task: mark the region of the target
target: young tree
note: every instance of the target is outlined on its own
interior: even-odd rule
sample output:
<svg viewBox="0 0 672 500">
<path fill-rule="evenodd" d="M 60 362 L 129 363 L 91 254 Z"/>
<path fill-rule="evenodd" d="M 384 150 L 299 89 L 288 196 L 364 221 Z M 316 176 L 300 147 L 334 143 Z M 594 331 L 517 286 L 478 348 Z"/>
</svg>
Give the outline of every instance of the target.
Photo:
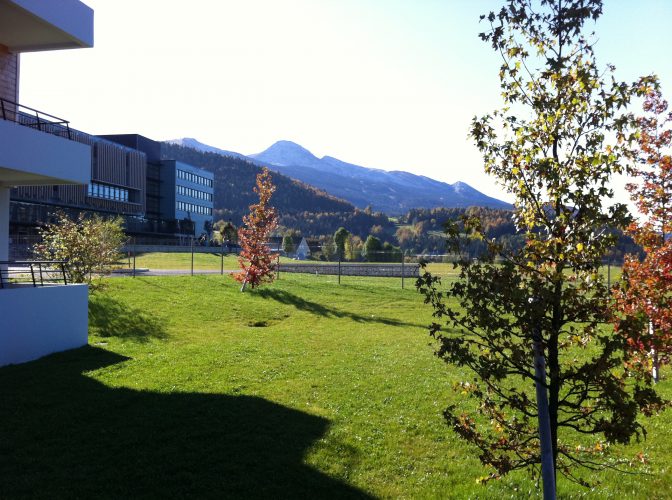
<svg viewBox="0 0 672 500">
<path fill-rule="evenodd" d="M 624 263 L 622 284 L 615 290 L 618 306 L 625 317 L 617 322 L 620 331 L 624 322 L 634 322 L 639 325 L 627 339 L 635 354 L 634 363 L 645 371 L 649 371 L 654 381 L 659 381 L 659 364 L 669 362 L 672 351 L 672 239 L 669 238 L 672 227 L 672 113 L 668 112 L 668 103 L 664 100 L 656 82 L 649 83 L 643 82 L 646 94 L 644 104 L 645 116 L 638 119 L 641 134 L 638 140 L 640 152 L 640 163 L 632 172 L 640 182 L 628 184 L 628 189 L 643 218 L 643 222 L 633 222 L 627 230 L 635 242 L 643 248 L 646 257 L 641 261 L 635 256 L 627 256 Z"/>
<path fill-rule="evenodd" d="M 97 215 L 87 216 L 81 212 L 75 221 L 63 213 L 58 213 L 56 217 L 56 221 L 47 225 L 40 229 L 42 241 L 34 246 L 34 253 L 38 258 L 46 260 L 62 260 L 67 261 L 66 271 L 69 281 L 76 283 L 84 283 L 93 284 L 93 278 L 97 275 L 109 273 L 113 265 L 117 263 L 121 256 L 120 250 L 126 239 L 122 225 L 122 219 L 118 217 L 110 219 L 105 219 Z"/>
<path fill-rule="evenodd" d="M 332 261 L 337 254 L 337 248 L 333 238 L 327 237 L 322 243 L 321 248 L 321 252 L 324 257 L 328 261 Z"/>
<path fill-rule="evenodd" d="M 359 259 L 362 253 L 363 247 L 362 239 L 357 236 L 350 235 L 347 239 L 345 243 L 345 260 L 350 261 L 354 261 Z"/>
<path fill-rule="evenodd" d="M 340 259 L 344 259 L 345 253 L 346 242 L 350 235 L 349 231 L 343 227 L 339 227 L 335 233 L 334 232 L 333 240 L 336 246 L 337 255 L 338 255 Z"/>
<path fill-rule="evenodd" d="M 286 234 L 283 238 L 282 243 L 282 249 L 286 256 L 290 256 L 294 251 L 295 250 L 293 240 L 291 236 Z"/>
<path fill-rule="evenodd" d="M 605 333 L 604 325 L 612 318 L 609 290 L 598 271 L 602 256 L 615 243 L 612 228 L 623 228 L 628 213 L 619 203 L 607 208 L 601 202 L 614 196 L 609 183 L 612 173 L 622 172 L 632 156 L 629 143 L 634 137 L 625 109 L 636 88 L 614 80 L 611 65 L 604 72 L 597 67 L 591 41 L 584 34 L 585 24 L 602 14 L 601 0 L 508 0 L 500 11 L 486 16 L 491 28 L 479 36 L 501 55 L 500 78 L 504 108 L 473 121 L 470 132 L 483 156 L 485 167 L 515 199 L 514 222 L 527 241 L 519 252 L 510 252 L 490 241 L 482 261 L 461 261 L 459 279 L 449 285 L 447 293 L 455 300 L 447 303 L 438 278 L 426 273 L 417 281 L 437 320 L 429 330 L 438 341 L 437 355 L 446 361 L 472 370 L 476 377 L 458 388 L 476 402 L 450 406 L 443 415 L 461 437 L 480 448 L 480 460 L 495 469 L 490 477 L 498 477 L 517 469 L 529 468 L 544 477 L 544 496 L 554 496 L 555 471 L 586 485 L 579 468 L 619 467 L 604 456 L 607 443 L 626 443 L 642 432 L 637 411 L 650 412 L 661 403 L 645 380 L 630 381 L 624 363 L 628 356 L 623 336 Z M 482 240 L 485 231 L 474 217 L 450 228 L 451 251 L 461 255 L 459 230 Z"/>
<path fill-rule="evenodd" d="M 366 240 L 364 244 L 362 252 L 362 256 L 366 258 L 367 261 L 372 262 L 381 261 L 381 256 L 382 244 L 380 240 L 376 237 L 372 235 L 369 235 Z"/>
<path fill-rule="evenodd" d="M 239 263 L 242 271 L 234 275 L 235 279 L 242 283 L 241 291 L 245 290 L 248 283 L 253 289 L 264 282 L 272 281 L 274 277 L 274 268 L 273 263 L 277 256 L 271 252 L 267 245 L 268 237 L 277 226 L 277 212 L 270 204 L 270 198 L 275 190 L 269 170 L 265 168 L 257 175 L 255 191 L 259 197 L 259 202 L 250 206 L 250 213 L 243 217 L 244 227 L 239 228 L 238 237 L 242 248 L 239 259 Z"/>
</svg>

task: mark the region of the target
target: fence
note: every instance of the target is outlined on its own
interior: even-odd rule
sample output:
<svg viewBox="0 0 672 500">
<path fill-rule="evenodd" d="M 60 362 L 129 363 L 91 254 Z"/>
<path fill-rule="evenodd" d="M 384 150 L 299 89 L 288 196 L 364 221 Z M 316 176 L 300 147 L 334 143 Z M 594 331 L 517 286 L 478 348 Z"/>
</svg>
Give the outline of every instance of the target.
<svg viewBox="0 0 672 500">
<path fill-rule="evenodd" d="M 412 285 L 421 272 L 420 263 L 425 263 L 432 274 L 447 280 L 454 279 L 460 271 L 452 264 L 460 258 L 453 254 L 402 254 L 398 252 L 372 252 L 356 261 L 340 260 L 322 247 L 313 247 L 312 257 L 306 260 L 299 260 L 272 249 L 277 256 L 276 270 L 280 279 L 285 274 L 312 275 L 314 279 L 322 279 L 336 284 L 361 282 L 374 280 L 379 286 L 386 282 L 392 286 L 408 287 Z M 152 244 L 145 240 L 131 238 L 123 249 L 123 259 L 119 260 L 117 272 L 130 275 L 201 274 L 228 274 L 239 270 L 238 256 L 239 246 L 227 243 L 216 246 L 201 245 L 195 238 L 167 241 L 160 245 Z M 25 260 L 32 258 L 31 246 L 40 239 L 34 236 L 13 236 L 10 243 L 10 259 Z M 620 261 L 606 259 L 601 272 L 610 286 L 620 278 Z"/>
<path fill-rule="evenodd" d="M 35 287 L 53 284 L 68 284 L 65 261 L 47 261 L 43 260 L 17 261 L 0 261 L 0 289 L 24 285 L 31 285 Z"/>
</svg>

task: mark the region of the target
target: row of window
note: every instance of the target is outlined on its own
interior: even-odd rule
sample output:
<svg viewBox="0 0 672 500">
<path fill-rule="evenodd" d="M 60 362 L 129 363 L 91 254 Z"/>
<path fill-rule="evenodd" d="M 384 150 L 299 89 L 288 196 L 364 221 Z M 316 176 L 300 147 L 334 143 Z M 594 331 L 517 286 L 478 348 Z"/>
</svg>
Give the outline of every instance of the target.
<svg viewBox="0 0 672 500">
<path fill-rule="evenodd" d="M 177 169 L 177 176 L 179 179 L 183 179 L 193 183 L 200 184 L 209 187 L 213 187 L 213 180 L 183 170 Z"/>
<path fill-rule="evenodd" d="M 89 197 L 93 197 L 113 200 L 127 202 L 129 201 L 129 189 L 106 185 L 93 182 L 94 183 L 89 184 L 87 193 Z"/>
<path fill-rule="evenodd" d="M 207 201 L 212 201 L 213 197 L 212 193 L 208 193 L 184 186 L 176 185 L 177 194 Z"/>
<path fill-rule="evenodd" d="M 177 201 L 176 206 L 177 210 L 203 215 L 212 215 L 212 208 L 181 201 Z"/>
</svg>

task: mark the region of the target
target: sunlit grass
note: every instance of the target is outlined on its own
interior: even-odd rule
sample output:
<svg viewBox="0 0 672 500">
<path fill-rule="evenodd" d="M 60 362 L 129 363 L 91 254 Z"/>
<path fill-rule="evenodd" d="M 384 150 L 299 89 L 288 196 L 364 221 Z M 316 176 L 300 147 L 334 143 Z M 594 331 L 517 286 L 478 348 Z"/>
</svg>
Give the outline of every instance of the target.
<svg viewBox="0 0 672 500">
<path fill-rule="evenodd" d="M 482 486 L 475 480 L 489 472 L 480 465 L 476 452 L 447 427 L 440 412 L 460 397 L 451 385 L 470 376 L 436 358 L 425 327 L 432 317 L 413 287 L 401 291 L 398 279 L 360 279 L 337 286 L 335 278 L 284 274 L 280 280 L 259 290 L 242 294 L 229 276 L 144 277 L 109 280 L 107 289 L 92 296 L 90 310 L 90 348 L 0 370 L 0 458 L 0 492 L 2 497 L 32 496 L 71 497 L 175 496 L 386 497 L 419 498 L 526 498 L 539 495 L 535 484 L 522 472 Z M 650 461 L 650 475 L 596 474 L 602 485 L 592 492 L 559 479 L 561 497 L 588 495 L 597 498 L 669 498 L 672 494 L 669 436 L 672 418 L 669 413 L 649 420 L 647 441 L 616 449 L 627 458 L 644 451 Z M 670 396 L 670 383 L 666 380 L 661 387 Z"/>
</svg>

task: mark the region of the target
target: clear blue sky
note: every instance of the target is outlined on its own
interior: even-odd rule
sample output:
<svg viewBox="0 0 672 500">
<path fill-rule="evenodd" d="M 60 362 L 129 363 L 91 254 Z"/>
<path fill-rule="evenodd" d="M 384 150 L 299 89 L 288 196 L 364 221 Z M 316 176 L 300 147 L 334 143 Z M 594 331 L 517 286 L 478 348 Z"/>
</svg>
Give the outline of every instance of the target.
<svg viewBox="0 0 672 500">
<path fill-rule="evenodd" d="M 487 45 L 478 39 L 479 15 L 502 5 L 494 0 L 218 0 L 85 0 L 95 11 L 96 46 L 92 49 L 22 55 L 20 100 L 24 104 L 70 120 L 74 127 L 92 133 L 139 133 L 159 140 L 189 136 L 218 147 L 247 154 L 259 152 L 280 138 L 298 142 L 319 156 L 330 155 L 352 163 L 389 170 L 406 170 L 448 182 L 463 181 L 491 195 L 504 198 L 502 191 L 483 173 L 479 154 L 466 136 L 470 119 L 499 107 L 498 60 Z M 603 17 L 596 23 L 598 63 L 615 63 L 618 77 L 627 81 L 655 71 L 661 78 L 664 90 L 672 97 L 672 69 L 670 63 L 672 0 L 606 0 Z"/>
</svg>

